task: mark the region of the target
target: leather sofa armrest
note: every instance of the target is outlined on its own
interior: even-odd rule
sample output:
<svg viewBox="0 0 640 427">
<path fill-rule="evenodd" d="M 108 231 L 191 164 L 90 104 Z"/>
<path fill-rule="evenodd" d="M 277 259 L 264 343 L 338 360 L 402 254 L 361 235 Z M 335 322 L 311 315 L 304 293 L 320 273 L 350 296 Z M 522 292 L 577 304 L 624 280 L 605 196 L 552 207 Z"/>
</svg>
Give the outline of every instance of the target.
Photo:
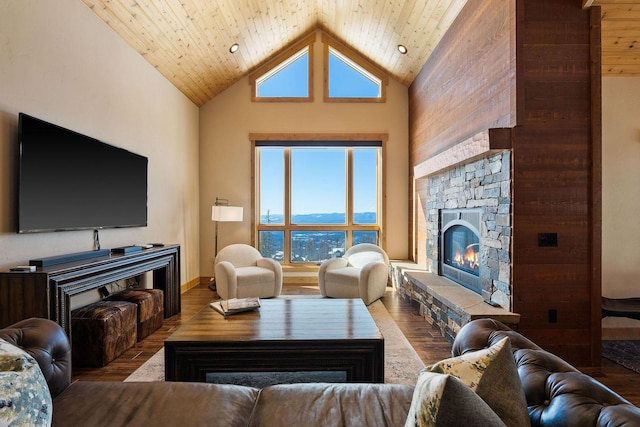
<svg viewBox="0 0 640 427">
<path fill-rule="evenodd" d="M 505 337 L 509 338 L 512 349 L 514 352 L 519 349 L 535 349 L 539 351 L 540 347 L 522 335 L 497 320 L 485 318 L 486 319 L 478 319 L 468 323 L 457 333 L 452 348 L 452 355 L 455 357 L 466 353 L 480 350 L 491 346 L 498 342 Z"/>
<path fill-rule="evenodd" d="M 33 357 L 38 363 L 48 384 L 52 397 L 56 397 L 71 384 L 71 348 L 65 332 L 58 324 L 50 320 L 41 318 L 28 318 L 0 330 L 0 338 L 24 350 Z"/>
</svg>

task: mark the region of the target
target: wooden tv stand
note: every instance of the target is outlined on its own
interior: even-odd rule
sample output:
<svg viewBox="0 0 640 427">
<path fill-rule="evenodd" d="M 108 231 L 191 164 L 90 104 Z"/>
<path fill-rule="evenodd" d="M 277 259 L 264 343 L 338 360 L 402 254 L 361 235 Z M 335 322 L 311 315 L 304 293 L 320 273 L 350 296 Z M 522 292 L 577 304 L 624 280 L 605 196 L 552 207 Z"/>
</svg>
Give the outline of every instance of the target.
<svg viewBox="0 0 640 427">
<path fill-rule="evenodd" d="M 153 270 L 153 287 L 164 291 L 164 317 L 168 318 L 180 312 L 180 245 L 165 245 L 127 254 L 112 254 L 37 268 L 36 272 L 0 272 L 0 329 L 23 319 L 33 317 L 47 318 L 60 324 L 71 339 L 71 298 L 75 295 L 121 280 L 133 277 Z"/>
</svg>

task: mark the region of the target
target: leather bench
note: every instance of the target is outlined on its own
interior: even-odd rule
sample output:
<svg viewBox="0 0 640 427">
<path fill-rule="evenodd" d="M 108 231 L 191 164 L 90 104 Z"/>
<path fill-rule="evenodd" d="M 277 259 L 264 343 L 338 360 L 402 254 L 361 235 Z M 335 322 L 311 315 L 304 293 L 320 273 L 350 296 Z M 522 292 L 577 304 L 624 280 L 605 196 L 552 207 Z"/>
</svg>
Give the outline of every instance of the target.
<svg viewBox="0 0 640 427">
<path fill-rule="evenodd" d="M 122 301 L 106 301 L 102 300 L 71 311 L 72 335 L 72 344 L 73 366 L 96 367 L 105 366 L 127 350 L 135 345 L 137 334 L 136 322 L 137 316 L 137 306 L 133 303 Z"/>
<path fill-rule="evenodd" d="M 164 315 L 164 296 L 163 291 L 159 289 L 139 288 L 129 288 L 110 295 L 104 300 L 111 301 L 124 301 L 137 304 L 137 341 L 141 341 L 162 326 Z"/>
<path fill-rule="evenodd" d="M 640 297 L 630 298 L 612 298 L 602 297 L 601 310 L 602 308 L 602 317 L 612 316 L 615 317 L 626 317 L 638 320 L 640 320 Z"/>
</svg>

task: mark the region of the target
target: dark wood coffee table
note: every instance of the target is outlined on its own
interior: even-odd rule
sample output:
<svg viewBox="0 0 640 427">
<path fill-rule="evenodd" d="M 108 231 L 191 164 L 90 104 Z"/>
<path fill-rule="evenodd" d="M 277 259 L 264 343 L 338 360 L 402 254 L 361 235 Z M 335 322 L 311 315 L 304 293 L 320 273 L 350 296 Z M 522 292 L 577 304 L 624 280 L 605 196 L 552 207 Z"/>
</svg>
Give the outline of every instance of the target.
<svg viewBox="0 0 640 427">
<path fill-rule="evenodd" d="M 278 298 L 261 300 L 259 311 L 247 312 L 225 317 L 207 305 L 191 319 L 165 340 L 165 380 L 170 381 L 194 381 L 205 382 L 208 373 L 258 372 L 311 372 L 344 373 L 344 382 L 384 382 L 384 340 L 378 328 L 361 299 L 290 299 Z"/>
</svg>

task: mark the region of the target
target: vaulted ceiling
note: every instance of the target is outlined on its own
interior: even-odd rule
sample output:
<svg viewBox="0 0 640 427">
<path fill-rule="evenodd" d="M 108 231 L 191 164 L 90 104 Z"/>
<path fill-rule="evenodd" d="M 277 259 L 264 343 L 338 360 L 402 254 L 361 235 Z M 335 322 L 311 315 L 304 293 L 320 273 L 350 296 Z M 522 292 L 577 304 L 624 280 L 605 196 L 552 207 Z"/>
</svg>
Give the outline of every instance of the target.
<svg viewBox="0 0 640 427">
<path fill-rule="evenodd" d="M 320 28 L 354 49 L 405 85 L 410 85 L 467 0 L 81 0 L 173 84 L 199 107 L 313 29 Z M 582 0 L 584 7 L 601 5 L 603 18 L 603 74 L 623 74 L 640 75 L 640 56 L 637 52 L 636 42 L 640 33 L 640 0 Z M 408 53 L 402 56 L 396 48 L 400 44 L 407 47 Z M 239 43 L 239 50 L 233 54 L 228 50 L 233 43 Z"/>
</svg>

